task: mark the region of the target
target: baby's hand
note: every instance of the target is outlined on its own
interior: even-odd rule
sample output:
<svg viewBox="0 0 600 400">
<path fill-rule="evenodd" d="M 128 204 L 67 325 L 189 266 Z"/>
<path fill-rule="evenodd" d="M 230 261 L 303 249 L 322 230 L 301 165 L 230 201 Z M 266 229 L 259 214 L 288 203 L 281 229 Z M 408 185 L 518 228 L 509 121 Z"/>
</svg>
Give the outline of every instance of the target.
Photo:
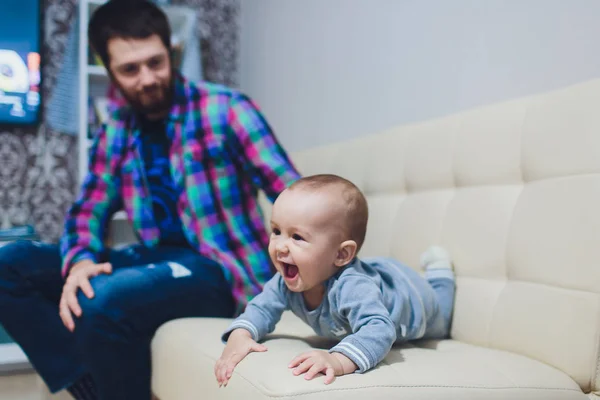
<svg viewBox="0 0 600 400">
<path fill-rule="evenodd" d="M 354 372 L 357 368 L 352 361 L 342 354 L 337 352 L 331 353 L 321 350 L 315 350 L 299 355 L 292 360 L 288 367 L 294 368 L 293 373 L 296 376 L 306 372 L 305 379 L 310 380 L 314 378 L 317 374 L 321 372 L 325 374 L 325 384 L 329 384 L 333 382 L 336 376 L 340 376 L 345 374 Z"/>
<path fill-rule="evenodd" d="M 251 352 L 262 352 L 267 351 L 267 347 L 254 341 L 251 337 L 250 333 L 244 329 L 235 329 L 230 335 L 228 339 L 227 344 L 220 358 L 217 362 L 214 369 L 215 374 L 219 387 L 226 386 L 233 373 L 234 368 Z"/>
</svg>

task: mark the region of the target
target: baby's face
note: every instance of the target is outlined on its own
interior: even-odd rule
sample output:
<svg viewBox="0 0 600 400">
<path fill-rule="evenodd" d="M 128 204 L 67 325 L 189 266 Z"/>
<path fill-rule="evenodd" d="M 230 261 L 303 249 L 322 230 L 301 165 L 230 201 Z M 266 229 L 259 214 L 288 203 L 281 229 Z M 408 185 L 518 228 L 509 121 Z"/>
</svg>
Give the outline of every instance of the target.
<svg viewBox="0 0 600 400">
<path fill-rule="evenodd" d="M 312 192 L 307 189 L 301 189 L 286 190 L 280 194 L 273 207 L 271 222 L 272 233 L 270 239 L 269 250 L 270 256 L 277 270 L 282 276 L 287 287 L 293 292 L 306 292 L 313 289 L 320 290 L 319 286 L 337 272 L 338 268 L 334 265 L 340 245 L 343 241 L 341 223 L 344 217 L 338 199 L 331 195 L 321 192 Z"/>
</svg>

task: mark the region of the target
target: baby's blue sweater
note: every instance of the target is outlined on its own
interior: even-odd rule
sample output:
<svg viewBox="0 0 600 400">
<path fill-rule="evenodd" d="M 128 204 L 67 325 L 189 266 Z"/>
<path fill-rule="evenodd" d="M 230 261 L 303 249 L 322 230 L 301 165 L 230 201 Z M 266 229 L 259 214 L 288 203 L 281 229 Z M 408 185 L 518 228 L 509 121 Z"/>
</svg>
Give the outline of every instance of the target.
<svg viewBox="0 0 600 400">
<path fill-rule="evenodd" d="M 284 310 L 290 310 L 314 329 L 317 335 L 342 340 L 328 351 L 342 353 L 353 361 L 358 367 L 357 373 L 364 372 L 376 366 L 387 354 L 394 343 L 422 338 L 427 328 L 427 320 L 438 313 L 438 305 L 435 299 L 435 295 L 429 283 L 414 270 L 393 260 L 382 258 L 373 258 L 360 261 L 358 258 L 326 282 L 326 294 L 321 304 L 314 310 L 307 310 L 302 294 L 290 291 L 279 273 L 264 285 L 263 292 L 254 298 L 248 305 L 244 313 L 235 320 L 221 338 L 226 341 L 232 330 L 242 328 L 249 331 L 255 341 L 259 341 L 274 329 Z"/>
</svg>

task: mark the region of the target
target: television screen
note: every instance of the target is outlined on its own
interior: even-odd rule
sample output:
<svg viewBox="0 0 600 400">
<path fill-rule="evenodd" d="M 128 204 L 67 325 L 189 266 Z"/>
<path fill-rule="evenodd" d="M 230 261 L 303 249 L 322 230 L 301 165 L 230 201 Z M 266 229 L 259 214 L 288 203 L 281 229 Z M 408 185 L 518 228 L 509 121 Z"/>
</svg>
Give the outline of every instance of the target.
<svg viewBox="0 0 600 400">
<path fill-rule="evenodd" d="M 36 124 L 40 118 L 41 100 L 41 42 L 41 21 L 40 5 L 42 0 L 1 0 L 2 23 L 0 23 L 0 124 Z"/>
</svg>

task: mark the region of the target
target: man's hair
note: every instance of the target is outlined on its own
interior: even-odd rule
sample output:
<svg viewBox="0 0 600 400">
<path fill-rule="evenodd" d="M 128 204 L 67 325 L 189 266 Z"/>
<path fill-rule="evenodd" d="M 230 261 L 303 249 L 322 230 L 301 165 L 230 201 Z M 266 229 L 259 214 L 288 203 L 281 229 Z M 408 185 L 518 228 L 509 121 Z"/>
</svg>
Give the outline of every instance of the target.
<svg viewBox="0 0 600 400">
<path fill-rule="evenodd" d="M 347 234 L 357 243 L 357 252 L 362 247 L 366 234 L 368 218 L 368 205 L 365 197 L 359 188 L 349 180 L 333 174 L 320 174 L 303 177 L 297 180 L 290 186 L 289 190 L 300 189 L 304 189 L 317 190 L 325 188 L 334 189 L 338 189 L 341 197 L 346 206 L 344 222 Z"/>
<path fill-rule="evenodd" d="M 147 0 L 111 0 L 98 8 L 93 14 L 89 22 L 88 29 L 89 41 L 93 49 L 99 56 L 108 70 L 109 64 L 108 43 L 110 39 L 116 38 L 131 39 L 146 39 L 154 34 L 158 35 L 167 49 L 171 51 L 171 30 L 167 17 L 158 6 Z"/>
</svg>

